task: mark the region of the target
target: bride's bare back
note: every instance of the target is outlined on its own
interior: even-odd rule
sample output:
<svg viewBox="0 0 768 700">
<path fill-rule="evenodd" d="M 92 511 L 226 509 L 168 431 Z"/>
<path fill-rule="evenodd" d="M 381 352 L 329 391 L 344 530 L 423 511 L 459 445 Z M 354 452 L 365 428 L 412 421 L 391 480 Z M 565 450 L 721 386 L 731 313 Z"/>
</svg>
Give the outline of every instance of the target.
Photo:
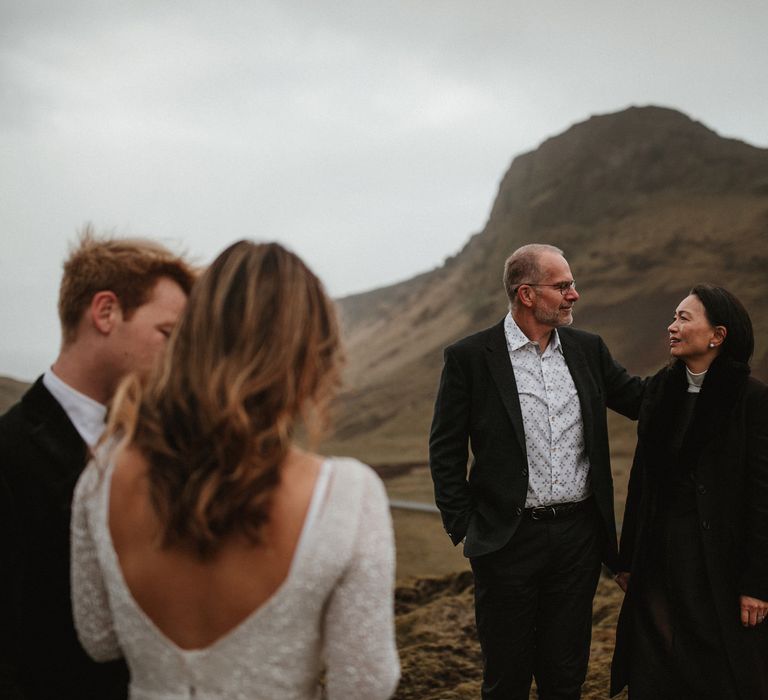
<svg viewBox="0 0 768 700">
<path fill-rule="evenodd" d="M 113 543 L 127 587 L 138 605 L 166 637 L 182 649 L 198 649 L 207 647 L 236 627 L 274 594 L 287 577 L 312 497 L 322 461 L 318 456 L 291 449 L 281 469 L 281 482 L 274 492 L 269 521 L 264 528 L 264 544 L 255 546 L 240 536 L 228 539 L 212 559 L 202 561 L 189 549 L 160 547 L 160 524 L 150 502 L 146 460 L 138 450 L 129 448 L 121 452 L 114 469 L 110 490 L 109 527 Z"/>
</svg>

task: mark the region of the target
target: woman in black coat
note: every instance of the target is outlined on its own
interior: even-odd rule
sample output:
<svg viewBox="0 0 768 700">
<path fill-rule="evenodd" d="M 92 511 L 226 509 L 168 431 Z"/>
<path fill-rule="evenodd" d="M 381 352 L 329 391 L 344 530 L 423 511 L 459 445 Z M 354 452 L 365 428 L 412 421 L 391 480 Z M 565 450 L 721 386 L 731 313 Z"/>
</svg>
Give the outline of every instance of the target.
<svg viewBox="0 0 768 700">
<path fill-rule="evenodd" d="M 630 700 L 768 700 L 768 554 L 768 387 L 750 376 L 749 362 L 754 345 L 751 321 L 742 304 L 724 288 L 698 284 L 678 306 L 668 330 L 672 363 L 649 380 L 639 420 L 637 447 L 631 474 L 620 548 L 621 572 L 615 577 L 626 593 L 618 624 L 616 648 L 612 666 L 611 696 L 628 684 Z"/>
</svg>

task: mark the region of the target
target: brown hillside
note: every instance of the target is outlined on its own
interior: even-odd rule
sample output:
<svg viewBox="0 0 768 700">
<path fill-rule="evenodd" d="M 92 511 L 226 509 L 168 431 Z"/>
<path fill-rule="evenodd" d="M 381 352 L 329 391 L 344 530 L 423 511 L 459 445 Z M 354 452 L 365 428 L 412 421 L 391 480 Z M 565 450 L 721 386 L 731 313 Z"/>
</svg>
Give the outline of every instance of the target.
<svg viewBox="0 0 768 700">
<path fill-rule="evenodd" d="M 29 387 L 28 383 L 19 381 L 8 377 L 0 377 L 0 416 L 16 402 Z"/>
<path fill-rule="evenodd" d="M 454 340 L 493 323 L 507 312 L 500 276 L 504 258 L 515 248 L 527 242 L 548 242 L 564 248 L 582 295 L 575 312 L 575 325 L 602 334 L 615 356 L 634 372 L 647 373 L 666 361 L 665 329 L 675 305 L 694 282 L 709 281 L 729 287 L 744 301 L 756 325 L 758 350 L 754 362 L 756 376 L 768 379 L 768 309 L 761 303 L 768 281 L 768 151 L 723 137 L 675 110 L 654 107 L 634 107 L 619 113 L 593 117 L 544 142 L 537 150 L 515 158 L 503 179 L 486 226 L 441 267 L 402 283 L 340 300 L 348 338 L 347 390 L 339 402 L 336 435 L 327 448 L 338 453 L 350 452 L 375 463 L 424 461 L 431 410 L 442 361 L 442 348 Z"/>
</svg>

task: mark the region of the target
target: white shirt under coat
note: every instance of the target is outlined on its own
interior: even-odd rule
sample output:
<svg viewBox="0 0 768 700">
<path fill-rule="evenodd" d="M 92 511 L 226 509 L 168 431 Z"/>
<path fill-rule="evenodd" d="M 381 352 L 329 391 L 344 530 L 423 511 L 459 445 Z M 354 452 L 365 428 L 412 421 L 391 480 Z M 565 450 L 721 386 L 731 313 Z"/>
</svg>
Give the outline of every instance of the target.
<svg viewBox="0 0 768 700">
<path fill-rule="evenodd" d="M 88 447 L 92 449 L 96 444 L 104 431 L 107 408 L 93 399 L 76 390 L 59 378 L 52 370 L 48 369 L 43 376 L 43 384 L 62 407 L 77 431 Z"/>
<path fill-rule="evenodd" d="M 565 360 L 557 331 L 553 330 L 549 344 L 542 353 L 537 342 L 531 341 L 516 324 L 510 312 L 504 322 L 505 336 L 517 386 L 524 427 L 529 477 L 525 508 L 585 500 L 591 495 L 589 459 L 586 454 L 581 409 L 576 388 Z"/>
</svg>

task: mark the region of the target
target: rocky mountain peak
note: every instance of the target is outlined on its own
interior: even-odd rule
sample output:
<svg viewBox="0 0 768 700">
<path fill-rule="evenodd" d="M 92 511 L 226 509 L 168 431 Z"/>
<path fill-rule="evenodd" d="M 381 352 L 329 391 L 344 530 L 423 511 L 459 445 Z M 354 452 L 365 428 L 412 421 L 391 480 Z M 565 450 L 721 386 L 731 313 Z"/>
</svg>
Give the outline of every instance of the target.
<svg viewBox="0 0 768 700">
<path fill-rule="evenodd" d="M 650 106 L 592 117 L 543 142 L 536 150 L 516 157 L 503 177 L 486 226 L 440 268 L 399 284 L 341 300 L 346 324 L 350 360 L 339 425 L 339 450 L 355 451 L 374 461 L 422 460 L 444 345 L 501 319 L 508 307 L 500 281 L 504 259 L 519 245 L 541 241 L 562 247 L 578 282 L 581 296 L 574 313 L 576 326 L 602 334 L 615 356 L 633 371 L 646 374 L 666 362 L 665 330 L 674 307 L 694 283 L 706 281 L 725 286 L 741 298 L 752 315 L 758 338 L 754 367 L 757 376 L 768 377 L 768 314 L 762 302 L 768 283 L 768 151 L 722 136 L 676 110 Z"/>
<path fill-rule="evenodd" d="M 515 158 L 501 182 L 498 195 L 490 216 L 489 225 L 511 215 L 525 215 L 534 231 L 562 223 L 593 223 L 602 216 L 616 214 L 616 207 L 642 206 L 649 196 L 659 192 L 671 192 L 704 194 L 729 192 L 758 187 L 767 191 L 768 153 L 739 141 L 722 138 L 702 124 L 675 110 L 651 106 L 630 108 L 618 113 L 594 116 L 545 141 L 538 149 Z"/>
</svg>

